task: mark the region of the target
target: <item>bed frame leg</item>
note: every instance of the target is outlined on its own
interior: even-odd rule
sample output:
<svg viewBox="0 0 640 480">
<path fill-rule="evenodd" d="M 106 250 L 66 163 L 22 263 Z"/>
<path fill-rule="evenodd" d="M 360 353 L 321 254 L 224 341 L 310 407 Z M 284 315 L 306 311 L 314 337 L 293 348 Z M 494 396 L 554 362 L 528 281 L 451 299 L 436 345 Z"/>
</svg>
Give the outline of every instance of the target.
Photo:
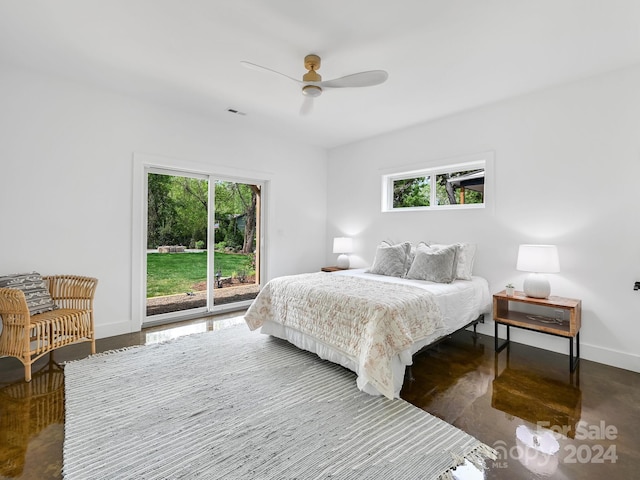
<svg viewBox="0 0 640 480">
<path fill-rule="evenodd" d="M 477 329 L 478 322 L 479 323 L 484 323 L 484 314 L 481 314 L 473 323 L 473 336 L 474 340 L 478 338 Z"/>
<path fill-rule="evenodd" d="M 413 382 L 415 379 L 412 372 L 412 366 L 410 365 L 406 367 L 406 379 L 411 382 Z"/>
</svg>

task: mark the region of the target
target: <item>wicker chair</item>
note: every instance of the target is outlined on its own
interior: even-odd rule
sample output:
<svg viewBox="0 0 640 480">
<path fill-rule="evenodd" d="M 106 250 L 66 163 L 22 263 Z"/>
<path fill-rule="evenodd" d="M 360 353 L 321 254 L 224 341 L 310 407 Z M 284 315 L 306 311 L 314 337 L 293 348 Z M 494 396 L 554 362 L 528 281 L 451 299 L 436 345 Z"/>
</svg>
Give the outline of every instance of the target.
<svg viewBox="0 0 640 480">
<path fill-rule="evenodd" d="M 0 335 L 0 355 L 17 357 L 25 366 L 25 381 L 31 381 L 31 366 L 38 359 L 57 348 L 77 342 L 91 342 L 91 353 L 95 354 L 95 345 L 93 303 L 97 282 L 95 278 L 67 275 L 43 276 L 47 283 L 52 299 L 59 309 L 30 316 L 24 293 L 20 290 L 9 288 L 0 288 L 0 316 L 2 320 L 2 331 Z"/>
</svg>

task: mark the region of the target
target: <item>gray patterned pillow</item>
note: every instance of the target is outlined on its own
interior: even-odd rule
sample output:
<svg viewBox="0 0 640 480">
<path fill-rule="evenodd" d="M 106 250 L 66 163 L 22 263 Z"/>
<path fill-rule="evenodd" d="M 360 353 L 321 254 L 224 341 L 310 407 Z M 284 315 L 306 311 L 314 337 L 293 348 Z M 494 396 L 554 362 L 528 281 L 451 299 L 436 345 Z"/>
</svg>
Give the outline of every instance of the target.
<svg viewBox="0 0 640 480">
<path fill-rule="evenodd" d="M 456 278 L 461 279 L 468 280 L 472 279 L 473 266 L 478 245 L 469 243 L 455 243 L 458 247 L 457 268 Z M 447 245 L 430 244 L 431 248 L 437 249 L 446 247 L 450 245 Z"/>
<path fill-rule="evenodd" d="M 456 277 L 458 246 L 454 245 L 438 248 L 434 248 L 421 244 L 416 248 L 415 257 L 407 274 L 406 278 L 410 279 L 425 280 L 440 283 L 451 283 Z"/>
<path fill-rule="evenodd" d="M 410 242 L 405 242 L 395 245 L 391 245 L 386 242 L 382 242 L 377 248 L 373 264 L 366 272 L 375 274 L 398 277 L 404 277 L 408 267 L 411 248 Z"/>
<path fill-rule="evenodd" d="M 16 274 L 0 276 L 0 288 L 13 288 L 23 291 L 25 296 L 30 315 L 41 313 L 54 310 L 58 308 L 53 302 L 46 284 L 44 280 L 40 274 L 36 272 L 30 273 Z"/>
<path fill-rule="evenodd" d="M 421 241 L 415 246 L 412 244 L 409 256 L 408 263 L 408 268 L 412 264 L 415 257 L 416 248 L 422 245 L 429 246 L 433 243 L 436 243 L 431 241 L 427 242 Z"/>
</svg>

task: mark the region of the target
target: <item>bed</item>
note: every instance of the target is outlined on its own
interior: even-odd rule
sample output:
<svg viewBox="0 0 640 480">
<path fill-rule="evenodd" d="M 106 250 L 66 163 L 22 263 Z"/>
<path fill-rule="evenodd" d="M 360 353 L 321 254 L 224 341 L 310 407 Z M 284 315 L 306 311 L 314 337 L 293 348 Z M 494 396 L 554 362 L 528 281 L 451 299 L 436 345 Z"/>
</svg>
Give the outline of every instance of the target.
<svg viewBox="0 0 640 480">
<path fill-rule="evenodd" d="M 344 270 L 333 273 L 320 272 L 275 278 L 266 284 L 243 317 L 251 329 L 286 340 L 300 348 L 315 353 L 322 358 L 344 366 L 357 374 L 357 387 L 370 394 L 398 398 L 404 381 L 406 367 L 412 364 L 412 356 L 421 349 L 481 319 L 491 309 L 491 297 L 487 281 L 481 277 L 470 275 L 475 251 L 463 250 L 462 244 L 454 244 L 452 257 L 450 246 L 419 245 L 415 248 L 407 242 L 398 245 L 380 244 L 371 268 Z"/>
</svg>

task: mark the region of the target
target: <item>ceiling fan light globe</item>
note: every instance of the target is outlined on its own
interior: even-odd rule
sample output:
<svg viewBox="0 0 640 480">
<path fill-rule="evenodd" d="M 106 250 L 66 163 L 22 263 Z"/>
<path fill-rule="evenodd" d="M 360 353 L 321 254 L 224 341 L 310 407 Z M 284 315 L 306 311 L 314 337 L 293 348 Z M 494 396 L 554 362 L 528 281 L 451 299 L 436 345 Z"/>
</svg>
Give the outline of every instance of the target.
<svg viewBox="0 0 640 480">
<path fill-rule="evenodd" d="M 302 91 L 303 95 L 310 97 L 317 97 L 321 95 L 322 91 L 321 87 L 314 85 L 307 85 L 303 86 Z"/>
</svg>

